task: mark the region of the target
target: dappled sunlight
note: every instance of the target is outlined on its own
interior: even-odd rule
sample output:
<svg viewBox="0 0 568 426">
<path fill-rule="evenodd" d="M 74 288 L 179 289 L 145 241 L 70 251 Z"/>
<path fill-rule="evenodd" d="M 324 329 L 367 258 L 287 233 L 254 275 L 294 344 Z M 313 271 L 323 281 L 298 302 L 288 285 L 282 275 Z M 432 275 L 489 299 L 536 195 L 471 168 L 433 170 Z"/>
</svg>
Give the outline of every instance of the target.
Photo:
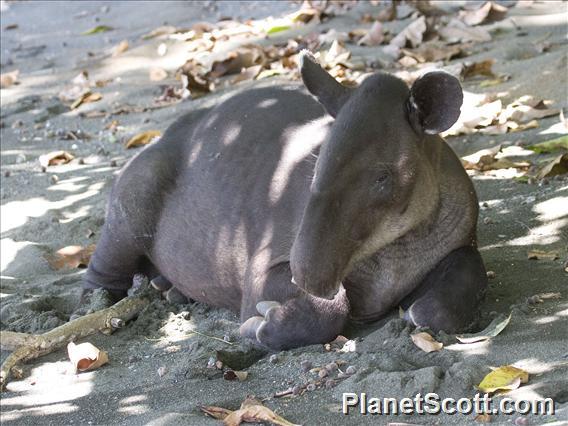
<svg viewBox="0 0 568 426">
<path fill-rule="evenodd" d="M 563 197 L 561 196 L 540 202 L 534 206 L 533 211 L 538 214 L 537 219 L 541 221 L 546 221 L 550 220 L 559 219 L 563 217 L 568 217 L 568 196 Z"/>
<path fill-rule="evenodd" d="M 288 142 L 284 147 L 272 179 L 269 192 L 269 197 L 271 204 L 275 205 L 281 198 L 285 192 L 290 178 L 298 163 L 303 161 L 310 160 L 315 164 L 315 158 L 311 155 L 321 143 L 327 135 L 328 127 L 332 121 L 327 117 L 316 120 L 305 125 L 287 130 Z M 309 179 L 308 175 L 305 179 Z"/>
<path fill-rule="evenodd" d="M 514 246 L 547 245 L 557 243 L 564 238 L 565 230 L 568 226 L 568 197 L 564 196 L 558 196 L 535 204 L 531 209 L 536 215 L 535 219 L 543 223 L 542 225 L 530 227 L 517 220 L 519 223 L 523 224 L 527 231 L 526 235 L 511 239 L 507 241 L 483 246 L 481 250 L 488 250 L 505 246 Z M 494 199 L 485 201 L 479 204 L 485 204 L 491 208 L 497 208 L 504 203 L 505 199 Z M 506 208 L 498 211 L 499 214 L 508 214 L 512 212 Z M 521 202 L 525 202 L 523 196 L 516 196 L 507 201 L 511 202 L 517 197 Z"/>
<path fill-rule="evenodd" d="M 146 395 L 141 394 L 137 395 L 134 395 L 124 398 L 119 401 L 120 406 L 117 411 L 124 414 L 131 415 L 138 415 L 143 414 L 150 411 L 150 407 L 145 404 L 141 404 L 141 402 L 145 401 L 149 398 Z"/>
<path fill-rule="evenodd" d="M 104 182 L 98 182 L 89 186 L 87 190 L 79 194 L 71 195 L 67 196 L 61 200 L 57 201 L 50 201 L 42 197 L 36 197 L 21 201 L 12 201 L 5 204 L 0 207 L 0 213 L 2 218 L 1 225 L 1 232 L 5 232 L 23 225 L 31 218 L 36 218 L 45 215 L 48 211 L 70 207 L 75 203 L 98 195 L 101 190 L 104 186 Z"/>
<path fill-rule="evenodd" d="M 55 403 L 57 404 L 42 405 L 32 408 L 20 409 L 16 411 L 12 411 L 2 414 L 2 420 L 7 422 L 11 421 L 15 421 L 23 417 L 33 416 L 38 417 L 60 414 L 69 414 L 80 410 L 79 406 L 69 403 Z"/>
<path fill-rule="evenodd" d="M 534 323 L 540 325 L 552 323 L 561 320 L 566 318 L 564 317 L 568 317 L 568 304 L 564 304 L 560 307 L 565 308 L 553 314 L 549 315 L 542 316 L 533 320 Z"/>
<path fill-rule="evenodd" d="M 7 390 L 20 394 L 16 396 L 2 398 L 2 404 L 3 408 L 12 408 L 36 406 L 40 404 L 51 404 L 72 401 L 90 394 L 93 389 L 93 382 L 97 372 L 85 372 L 78 374 L 74 374 L 73 367 L 70 362 L 44 362 L 37 367 L 33 368 L 31 372 L 30 377 L 24 380 L 14 381 L 8 384 Z M 57 392 L 53 391 L 57 388 Z"/>
</svg>

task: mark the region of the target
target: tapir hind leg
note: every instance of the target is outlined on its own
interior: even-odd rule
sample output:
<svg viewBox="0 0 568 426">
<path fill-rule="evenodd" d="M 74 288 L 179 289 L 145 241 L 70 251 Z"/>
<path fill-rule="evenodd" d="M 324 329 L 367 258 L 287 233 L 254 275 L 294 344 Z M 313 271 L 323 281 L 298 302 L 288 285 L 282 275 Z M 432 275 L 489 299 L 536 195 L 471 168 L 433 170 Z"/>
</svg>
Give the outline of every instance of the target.
<svg viewBox="0 0 568 426">
<path fill-rule="evenodd" d="M 405 319 L 417 326 L 428 327 L 436 332 L 443 330 L 448 333 L 452 333 L 465 330 L 476 320 L 479 310 L 480 303 L 485 293 L 487 286 L 487 278 L 485 268 L 480 255 L 476 248 L 470 247 L 463 247 L 452 252 L 445 258 L 428 274 L 419 287 L 402 302 L 401 306 L 405 311 Z"/>
<path fill-rule="evenodd" d="M 139 272 L 146 272 L 149 263 L 138 246 L 126 229 L 111 229 L 111 225 L 105 224 L 95 251 L 89 263 L 83 282 L 84 291 L 100 288 L 107 290 L 115 302 L 126 296 L 128 290 L 132 285 L 132 277 Z"/>
<path fill-rule="evenodd" d="M 349 306 L 346 295 L 343 289 L 331 300 L 311 296 L 291 283 L 291 273 L 289 264 L 283 263 L 274 267 L 266 274 L 251 282 L 243 296 L 241 315 L 242 324 L 240 330 L 242 335 L 251 339 L 261 346 L 274 350 L 280 350 L 307 345 L 332 341 L 342 330 L 348 315 Z"/>
</svg>

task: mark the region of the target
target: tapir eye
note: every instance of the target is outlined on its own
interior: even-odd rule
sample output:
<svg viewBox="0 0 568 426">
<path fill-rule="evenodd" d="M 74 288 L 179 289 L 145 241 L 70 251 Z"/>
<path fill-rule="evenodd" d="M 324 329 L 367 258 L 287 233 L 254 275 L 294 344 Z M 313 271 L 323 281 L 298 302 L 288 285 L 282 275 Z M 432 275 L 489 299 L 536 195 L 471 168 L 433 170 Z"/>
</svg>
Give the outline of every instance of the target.
<svg viewBox="0 0 568 426">
<path fill-rule="evenodd" d="M 392 177 L 390 171 L 382 171 L 374 175 L 374 181 L 372 187 L 373 191 L 380 199 L 384 201 L 386 196 L 388 198 L 391 192 L 392 188 Z"/>
<path fill-rule="evenodd" d="M 390 178 L 390 173 L 387 172 L 387 171 L 379 173 L 375 177 L 375 183 L 374 181 L 375 186 L 380 187 L 384 185 Z"/>
</svg>

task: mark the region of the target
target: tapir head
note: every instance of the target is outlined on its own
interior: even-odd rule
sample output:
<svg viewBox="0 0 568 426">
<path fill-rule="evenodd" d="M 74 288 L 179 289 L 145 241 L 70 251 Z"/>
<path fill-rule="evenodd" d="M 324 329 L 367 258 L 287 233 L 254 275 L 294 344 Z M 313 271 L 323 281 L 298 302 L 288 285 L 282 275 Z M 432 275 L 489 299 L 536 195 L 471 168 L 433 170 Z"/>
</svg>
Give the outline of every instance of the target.
<svg viewBox="0 0 568 426">
<path fill-rule="evenodd" d="M 429 149 L 428 144 L 439 143 L 439 138 L 430 136 L 449 129 L 459 117 L 463 96 L 458 80 L 445 72 L 430 72 L 418 79 L 409 89 L 403 81 L 391 75 L 380 73 L 370 76 L 358 87 L 354 89 L 344 87 L 319 66 L 311 54 L 305 50 L 300 57 L 300 71 L 305 86 L 335 120 L 327 139 L 321 147 L 310 189 L 310 197 L 291 251 L 291 266 L 294 282 L 309 293 L 322 297 L 331 297 L 356 264 L 414 229 L 421 223 L 425 223 L 433 213 L 439 201 L 439 168 L 434 157 L 425 154 Z"/>
</svg>

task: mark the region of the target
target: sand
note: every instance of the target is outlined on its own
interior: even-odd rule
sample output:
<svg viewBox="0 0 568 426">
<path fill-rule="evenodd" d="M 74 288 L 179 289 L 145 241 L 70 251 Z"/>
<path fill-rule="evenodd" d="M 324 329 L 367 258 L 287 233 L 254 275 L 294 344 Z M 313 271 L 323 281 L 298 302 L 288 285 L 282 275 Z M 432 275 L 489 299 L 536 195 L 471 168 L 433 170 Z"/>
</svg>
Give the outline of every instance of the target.
<svg viewBox="0 0 568 426">
<path fill-rule="evenodd" d="M 364 329 L 351 328 L 345 333 L 355 340 L 354 352 L 327 351 L 323 344 L 272 354 L 260 353 L 238 337 L 238 318 L 233 313 L 199 304 L 171 305 L 157 295 L 137 320 L 110 336 L 99 334 L 85 339 L 109 352 L 110 363 L 97 371 L 75 374 L 63 349 L 25 365 L 23 378 L 11 382 L 0 398 L 2 424 L 109 424 L 196 425 L 219 424 L 198 411 L 200 405 L 216 405 L 235 410 L 249 393 L 264 399 L 266 405 L 296 424 L 386 424 L 391 421 L 418 424 L 474 424 L 474 415 L 364 416 L 355 411 L 346 416 L 340 412 L 343 392 L 362 393 L 378 397 L 414 397 L 416 393 L 437 392 L 441 397 L 472 398 L 476 386 L 492 367 L 511 364 L 529 371 L 529 382 L 506 395 L 520 399 L 554 398 L 557 413 L 552 416 L 526 415 L 527 424 L 568 424 L 568 275 L 564 270 L 567 257 L 568 181 L 565 176 L 537 184 L 527 184 L 505 177 L 481 175 L 472 177 L 480 199 L 479 245 L 488 270 L 495 271 L 478 327 L 483 327 L 499 314 L 513 314 L 509 326 L 491 341 L 463 345 L 444 333 L 436 337 L 446 345 L 442 351 L 426 354 L 411 343 L 411 328 L 398 318 L 398 313 Z M 173 77 L 158 83 L 148 81 L 148 69 L 157 65 L 173 72 L 184 56 L 174 45 L 163 58 L 156 55 L 159 40 L 141 41 L 140 36 L 161 25 L 189 26 L 194 22 L 228 16 L 244 18 L 280 15 L 297 7 L 289 2 L 220 2 L 216 8 L 209 3 L 59 2 L 2 2 L 2 72 L 20 69 L 21 84 L 2 91 L 1 166 L 1 329 L 36 333 L 46 331 L 67 321 L 78 300 L 83 269 L 52 271 L 43 255 L 68 245 L 96 243 L 104 218 L 105 200 L 116 173 L 137 150 L 125 150 L 120 142 L 129 135 L 148 129 L 163 130 L 183 112 L 214 104 L 251 83 L 166 108 L 120 116 L 119 140 L 104 128 L 110 121 L 82 118 L 63 109 L 56 95 L 83 69 L 88 69 L 92 79 L 121 77 L 118 82 L 101 89 L 104 99 L 81 110 L 109 108 L 114 104 L 148 105 L 160 92 L 160 84 L 175 84 Z M 554 100 L 556 107 L 567 107 L 566 4 L 552 2 L 508 9 L 508 19 L 488 26 L 493 29 L 493 41 L 476 45 L 472 56 L 449 63 L 496 58 L 495 71 L 512 75 L 510 80 L 495 87 L 479 88 L 479 81 L 464 82 L 464 90 L 477 93 L 503 92 L 506 101 L 525 95 Z M 459 156 L 501 144 L 533 143 L 559 136 L 563 132 L 557 116 L 540 120 L 536 129 L 496 136 L 478 134 L 447 138 Z M 361 27 L 358 18 L 371 6 L 362 3 L 343 16 L 302 31 Z M 72 151 L 77 160 L 41 172 L 38 155 L 58 149 Z M 250 373 L 244 382 L 224 380 L 222 370 L 207 367 L 219 356 L 233 369 L 243 369 Z M 87 140 L 67 140 L 47 134 L 79 129 L 93 137 Z M 559 252 L 559 260 L 529 260 L 526 253 L 533 249 Z M 130 50 L 116 59 L 102 55 L 125 38 L 130 41 Z M 315 368 L 337 361 L 339 369 L 321 379 L 316 371 L 303 371 L 308 362 Z M 83 38 L 77 35 L 98 24 L 114 26 L 116 30 Z M 493 416 L 493 425 L 521 422 L 516 414 Z M 561 297 L 529 304 L 531 295 L 560 292 Z M 552 44 L 548 52 L 531 51 L 532 43 L 545 39 Z M 376 56 L 376 48 L 354 48 L 366 60 Z M 299 395 L 273 396 L 290 388 L 301 389 Z M 5 30 L 8 24 L 19 24 L 16 30 Z M 343 376 L 349 366 L 355 374 Z M 260 84 L 278 84 L 271 79 Z"/>
</svg>

